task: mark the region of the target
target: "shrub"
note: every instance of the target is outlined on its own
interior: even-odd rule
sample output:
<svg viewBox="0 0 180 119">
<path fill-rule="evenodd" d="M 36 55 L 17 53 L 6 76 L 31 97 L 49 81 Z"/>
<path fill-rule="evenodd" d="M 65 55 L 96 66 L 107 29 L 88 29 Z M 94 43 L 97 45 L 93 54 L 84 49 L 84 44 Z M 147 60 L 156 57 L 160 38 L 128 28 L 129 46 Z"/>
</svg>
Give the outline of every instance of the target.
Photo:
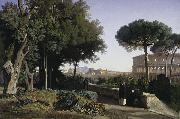
<svg viewBox="0 0 180 119">
<path fill-rule="evenodd" d="M 88 114 L 94 116 L 98 114 L 103 114 L 103 113 L 105 109 L 104 105 L 97 103 L 94 101 L 92 101 L 97 99 L 96 96 L 97 98 L 97 93 L 96 93 L 89 91 L 82 91 L 78 92 L 72 91 L 74 92 L 66 91 L 60 91 L 58 95 L 59 95 L 58 97 L 58 101 L 55 106 L 56 110 L 70 110 L 75 111 L 79 113 L 83 113 Z"/>
<path fill-rule="evenodd" d="M 43 103 L 45 104 L 45 102 L 47 106 L 47 104 L 50 105 L 52 108 L 53 106 L 53 105 L 57 100 L 56 98 L 57 92 L 52 90 L 33 90 L 35 91 L 31 91 L 19 94 L 19 92 L 17 97 L 20 102 L 22 102 L 28 100 L 32 100 L 32 102 L 36 102 Z"/>
<path fill-rule="evenodd" d="M 178 112 L 179 110 L 180 112 L 180 85 L 174 85 L 173 87 L 172 85 L 171 92 L 171 101 L 170 105 L 174 110 Z"/>
<path fill-rule="evenodd" d="M 64 77 L 58 80 L 56 88 L 57 86 L 58 89 L 65 90 L 82 90 L 84 87 L 84 82 L 83 84 L 84 78 L 80 76 L 76 76 L 74 79 L 72 76 L 64 76 Z"/>
<path fill-rule="evenodd" d="M 107 79 L 105 84 L 109 87 L 112 88 L 119 88 L 120 85 L 124 82 L 126 82 L 126 84 L 131 85 L 131 84 L 136 85 L 137 83 L 137 82 L 133 77 L 124 75 L 118 75 L 120 76 L 111 77 L 108 79 Z"/>
<path fill-rule="evenodd" d="M 161 100 L 166 102 L 170 102 L 171 93 L 170 89 L 171 90 L 170 86 L 170 82 L 168 78 L 166 77 L 164 77 L 166 76 L 162 74 L 157 76 L 157 80 L 154 80 L 150 82 L 149 87 L 149 92 L 153 93 Z"/>
<path fill-rule="evenodd" d="M 97 101 L 98 98 L 98 94 L 96 92 L 88 91 L 83 91 L 83 90 L 75 93 L 79 94 L 77 95 L 84 97 L 93 101 Z"/>
<path fill-rule="evenodd" d="M 43 113 L 50 112 L 54 110 L 68 110 L 75 111 L 79 113 L 81 113 L 88 114 L 93 116 L 99 114 L 103 114 L 104 109 L 105 111 L 104 105 L 95 102 L 96 99 L 97 101 L 97 93 L 89 91 L 68 91 L 62 90 L 58 91 L 50 90 L 34 90 L 36 91 L 28 92 L 19 91 L 18 95 L 16 96 L 18 100 L 15 102 L 15 106 L 12 107 L 12 111 L 15 112 L 25 113 L 30 112 L 38 112 Z"/>
<path fill-rule="evenodd" d="M 55 104 L 55 109 L 62 110 L 71 110 L 71 109 L 77 102 L 77 98 L 75 94 L 70 92 L 71 91 L 61 91 L 58 93 L 57 100 L 58 100 Z"/>
</svg>

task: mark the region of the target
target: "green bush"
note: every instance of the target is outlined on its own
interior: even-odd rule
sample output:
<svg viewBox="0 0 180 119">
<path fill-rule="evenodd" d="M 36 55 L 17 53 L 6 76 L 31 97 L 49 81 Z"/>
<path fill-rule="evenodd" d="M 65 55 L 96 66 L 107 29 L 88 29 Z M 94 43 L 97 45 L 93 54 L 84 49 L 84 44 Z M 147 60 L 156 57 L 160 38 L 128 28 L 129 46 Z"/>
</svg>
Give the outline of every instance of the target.
<svg viewBox="0 0 180 119">
<path fill-rule="evenodd" d="M 171 103 L 169 104 L 175 111 L 179 112 L 180 110 L 180 85 L 174 85 L 173 87 L 172 85 L 171 92 Z"/>
<path fill-rule="evenodd" d="M 84 81 L 83 83 L 84 79 L 82 76 L 76 76 L 75 78 L 71 76 L 63 76 L 61 79 L 60 77 L 56 85 L 56 88 L 62 90 L 82 90 L 84 87 Z"/>
<path fill-rule="evenodd" d="M 93 101 L 97 101 L 98 95 L 96 92 L 88 91 L 82 91 L 84 90 L 76 92 L 77 94 L 78 95 L 84 97 Z"/>
<path fill-rule="evenodd" d="M 137 79 L 136 81 L 133 77 L 124 75 L 118 75 L 120 76 L 111 77 L 105 81 L 107 82 L 105 83 L 107 87 L 114 88 L 119 88 L 120 85 L 124 82 L 126 82 L 127 85 L 131 85 L 136 86 L 137 84 Z"/>
<path fill-rule="evenodd" d="M 166 76 L 162 74 L 157 76 L 157 80 L 154 80 L 149 83 L 149 92 L 150 92 L 154 94 L 161 100 L 168 103 L 170 102 L 171 92 L 170 84 L 170 80 L 166 77 L 164 77 Z"/>
<path fill-rule="evenodd" d="M 83 113 L 88 114 L 94 116 L 98 114 L 103 114 L 103 113 L 105 109 L 104 105 L 100 104 L 95 102 L 96 99 L 97 101 L 97 93 L 89 91 L 81 91 L 79 92 L 75 91 L 69 92 L 71 91 L 60 91 L 58 95 L 58 100 L 56 104 L 55 105 L 55 109 L 58 110 L 70 110 L 75 111 L 79 113 Z"/>
</svg>

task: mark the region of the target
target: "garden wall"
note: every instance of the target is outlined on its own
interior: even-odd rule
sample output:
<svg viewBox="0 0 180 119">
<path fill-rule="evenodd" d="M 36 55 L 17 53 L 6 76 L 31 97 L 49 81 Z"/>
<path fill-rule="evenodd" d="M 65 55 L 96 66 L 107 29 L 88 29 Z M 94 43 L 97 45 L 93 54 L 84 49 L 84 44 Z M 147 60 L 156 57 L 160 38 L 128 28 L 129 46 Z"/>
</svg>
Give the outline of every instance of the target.
<svg viewBox="0 0 180 119">
<path fill-rule="evenodd" d="M 109 97 L 116 99 L 118 99 L 119 95 L 119 88 L 109 88 L 101 87 L 95 84 L 89 84 L 88 89 L 89 90 L 95 92 L 96 92 L 100 95 L 106 96 Z"/>
<path fill-rule="evenodd" d="M 178 114 L 173 110 L 171 109 L 164 103 L 155 96 L 155 94 L 145 93 L 144 92 L 141 98 L 142 103 L 144 107 L 144 108 L 148 108 L 149 110 L 150 111 L 160 114 L 172 117 L 177 117 Z"/>
</svg>

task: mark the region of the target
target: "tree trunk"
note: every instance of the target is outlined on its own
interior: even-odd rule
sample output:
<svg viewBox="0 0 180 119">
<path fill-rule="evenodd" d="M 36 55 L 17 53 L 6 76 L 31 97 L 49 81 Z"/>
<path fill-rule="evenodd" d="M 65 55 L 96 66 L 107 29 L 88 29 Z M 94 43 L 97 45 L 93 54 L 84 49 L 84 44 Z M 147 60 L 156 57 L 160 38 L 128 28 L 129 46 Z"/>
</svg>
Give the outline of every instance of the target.
<svg viewBox="0 0 180 119">
<path fill-rule="evenodd" d="M 165 65 L 165 76 L 168 77 L 168 58 L 169 54 L 170 53 L 166 54 Z"/>
<path fill-rule="evenodd" d="M 47 75 L 48 73 L 48 86 L 50 89 L 54 89 L 52 87 L 52 66 L 50 65 L 49 64 L 47 70 L 48 68 L 47 72 L 48 71 Z"/>
<path fill-rule="evenodd" d="M 45 45 L 44 48 L 44 66 L 45 70 L 44 68 L 45 72 L 45 88 L 47 91 L 47 82 L 48 84 L 47 77 L 47 58 L 45 50 Z"/>
<path fill-rule="evenodd" d="M 173 63 L 175 54 L 177 50 L 177 48 L 175 48 L 172 55 L 170 67 L 170 74 L 169 78 L 171 79 L 172 73 Z"/>
<path fill-rule="evenodd" d="M 146 73 L 145 77 L 146 75 L 146 82 L 150 81 L 149 80 L 149 74 L 148 61 L 148 55 L 147 48 L 147 44 L 145 44 L 144 47 L 145 59 L 144 58 L 145 62 L 145 65 Z"/>
<path fill-rule="evenodd" d="M 24 61 L 26 69 L 26 77 L 27 77 L 25 81 L 27 85 L 27 90 L 33 91 L 33 73 L 30 73 L 29 68 L 27 62 L 28 61 Z"/>
<path fill-rule="evenodd" d="M 23 42 L 24 41 L 20 49 L 18 50 L 17 55 L 15 62 L 16 63 L 12 66 L 8 65 L 10 66 L 10 78 L 11 76 L 9 83 L 8 82 L 7 92 L 5 93 L 10 94 L 16 94 L 17 90 L 17 87 L 16 87 L 18 79 L 19 79 L 19 76 L 22 64 L 23 61 L 25 56 L 27 55 L 28 51 L 28 50 L 25 52 L 23 52 L 25 47 L 26 47 L 27 41 L 27 34 L 25 34 L 24 38 Z M 12 65 L 11 61 L 7 61 L 5 64 L 8 62 L 10 62 Z"/>
<path fill-rule="evenodd" d="M 166 57 L 165 68 L 165 76 L 168 77 L 168 60 L 167 62 L 168 59 Z"/>
<path fill-rule="evenodd" d="M 75 78 L 77 69 L 77 66 L 78 62 L 76 60 L 74 63 L 74 67 L 73 78 Z"/>
<path fill-rule="evenodd" d="M 23 34 L 23 38 L 22 43 L 19 50 L 18 50 L 14 65 L 9 67 L 12 68 L 8 70 L 10 70 L 10 80 L 8 84 L 6 93 L 9 94 L 15 94 L 17 92 L 17 88 L 16 86 L 18 81 L 21 68 L 23 60 L 24 60 L 24 58 L 28 52 L 28 50 L 25 51 L 24 49 L 26 48 L 27 42 L 27 34 L 26 30 L 21 31 L 21 34 Z M 18 6 L 20 13 L 20 17 L 25 18 L 25 10 L 23 6 L 23 0 L 18 0 Z M 27 14 L 27 18 L 29 18 L 29 15 L 31 14 Z M 23 28 L 23 26 L 21 27 L 21 25 L 19 29 L 21 29 Z M 10 62 L 11 65 L 11 61 L 7 61 L 5 64 L 8 62 Z"/>
</svg>

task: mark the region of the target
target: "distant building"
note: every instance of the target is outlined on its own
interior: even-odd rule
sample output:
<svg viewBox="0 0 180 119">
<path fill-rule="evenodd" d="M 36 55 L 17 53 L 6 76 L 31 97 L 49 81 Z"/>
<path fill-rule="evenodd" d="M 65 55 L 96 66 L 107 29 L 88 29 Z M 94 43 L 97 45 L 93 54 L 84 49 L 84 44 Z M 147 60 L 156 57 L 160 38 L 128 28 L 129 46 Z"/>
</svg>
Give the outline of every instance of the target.
<svg viewBox="0 0 180 119">
<path fill-rule="evenodd" d="M 156 53 L 158 54 L 149 54 L 148 57 L 148 63 L 149 73 L 152 74 L 157 74 L 155 75 L 161 74 L 165 74 L 166 58 L 167 57 L 163 54 L 162 54 Z M 144 60 L 145 56 L 143 55 L 138 55 L 140 56 L 133 57 L 133 60 L 132 73 L 139 75 L 137 74 L 141 74 L 145 73 L 146 70 L 145 69 Z M 174 57 L 172 68 L 172 74 L 175 75 L 180 73 L 180 54 L 178 53 L 176 53 Z M 171 59 L 172 55 L 170 55 L 167 59 L 167 70 L 168 76 L 170 71 Z"/>
<path fill-rule="evenodd" d="M 110 71 L 106 69 L 104 69 L 98 68 L 100 69 L 89 68 L 85 66 L 86 67 L 77 67 L 76 74 L 81 75 L 85 77 L 97 78 L 101 77 L 105 78 L 105 77 L 107 78 L 108 77 L 120 75 L 129 75 L 133 72 L 122 72 L 114 71 Z M 74 71 L 74 70 L 73 68 L 69 68 L 67 72 L 67 74 L 68 74 L 72 75 Z"/>
<path fill-rule="evenodd" d="M 103 75 L 107 75 L 107 69 L 103 70 L 104 69 L 99 69 L 95 70 L 94 68 L 89 68 L 89 71 L 85 74 L 95 76 Z"/>
</svg>

